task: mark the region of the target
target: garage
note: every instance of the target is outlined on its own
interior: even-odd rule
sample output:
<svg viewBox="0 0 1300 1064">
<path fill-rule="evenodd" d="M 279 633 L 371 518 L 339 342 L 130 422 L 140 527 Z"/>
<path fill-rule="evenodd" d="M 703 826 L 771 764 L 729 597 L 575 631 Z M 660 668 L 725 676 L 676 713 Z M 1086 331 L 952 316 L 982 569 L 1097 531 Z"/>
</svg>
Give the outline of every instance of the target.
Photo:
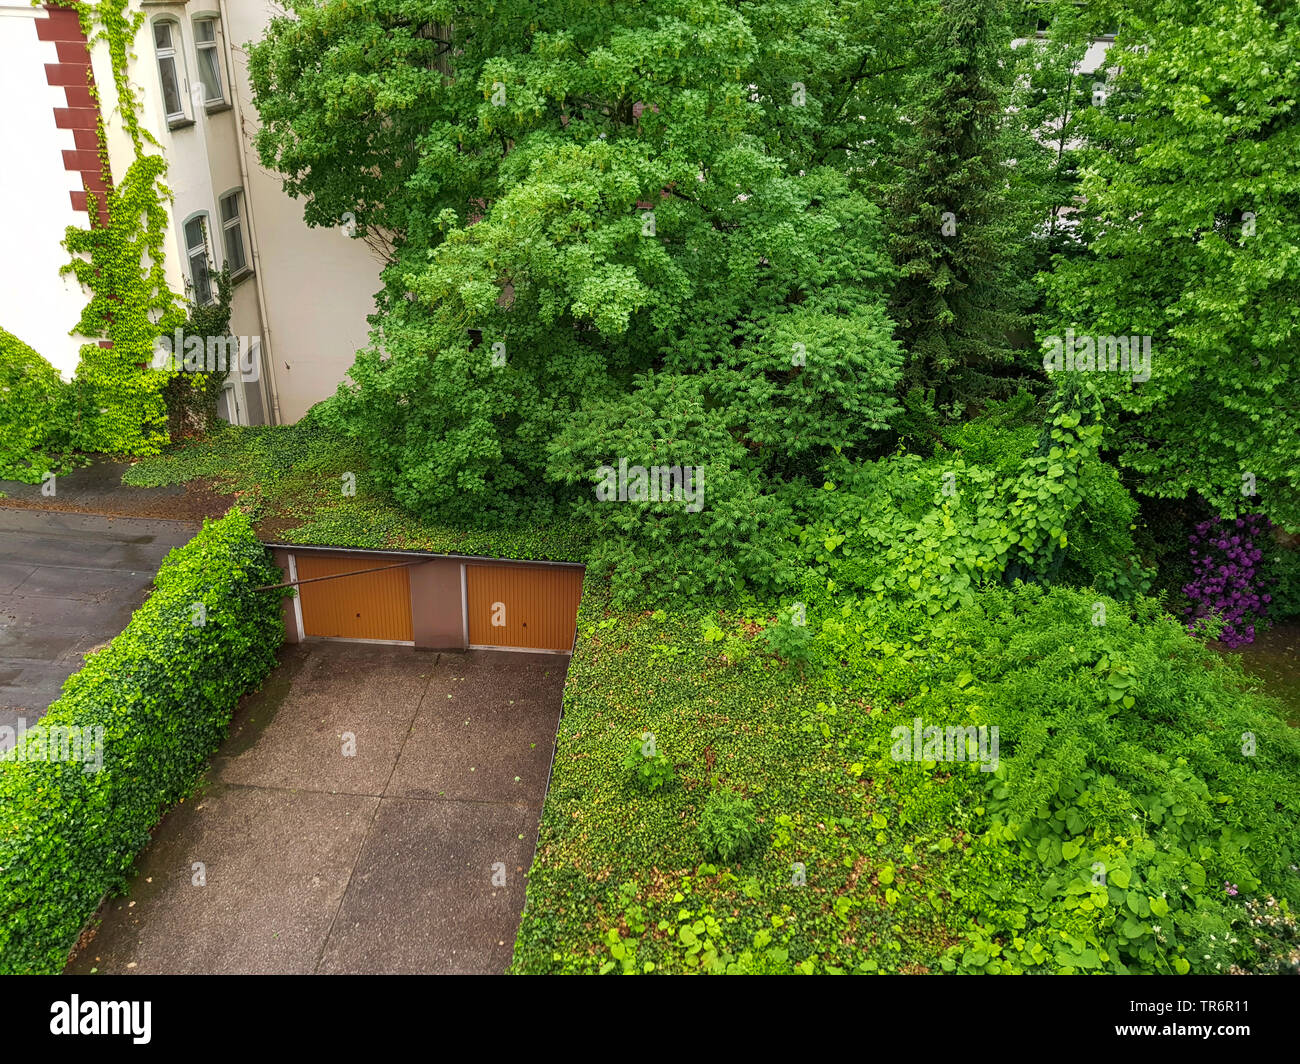
<svg viewBox="0 0 1300 1064">
<path fill-rule="evenodd" d="M 577 610 L 582 588 L 582 571 L 574 568 L 475 564 L 465 566 L 469 647 L 482 649 L 505 648 L 544 651 L 566 651 L 572 648 L 575 632 Z"/>
<path fill-rule="evenodd" d="M 400 564 L 382 567 L 360 560 L 307 554 L 294 560 L 304 636 L 356 640 L 413 643 L 410 581 L 408 567 Z"/>
<path fill-rule="evenodd" d="M 482 557 L 269 544 L 288 584 L 298 592 L 285 603 L 284 622 L 288 642 L 322 639 L 388 643 L 433 649 L 488 649 L 567 654 L 573 649 L 584 571 L 581 564 L 507 560 Z"/>
</svg>

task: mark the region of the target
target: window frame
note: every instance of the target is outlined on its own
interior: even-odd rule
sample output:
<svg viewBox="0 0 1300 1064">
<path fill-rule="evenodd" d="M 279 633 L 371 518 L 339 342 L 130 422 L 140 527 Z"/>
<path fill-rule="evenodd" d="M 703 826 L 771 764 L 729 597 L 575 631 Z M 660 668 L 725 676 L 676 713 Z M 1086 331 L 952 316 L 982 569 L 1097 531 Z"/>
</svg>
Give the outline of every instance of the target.
<svg viewBox="0 0 1300 1064">
<path fill-rule="evenodd" d="M 217 196 L 217 217 L 221 228 L 223 265 L 231 265 L 231 279 L 241 279 L 253 270 L 249 241 L 247 237 L 248 229 L 246 222 L 245 191 L 242 186 L 234 186 Z M 227 242 L 227 234 L 232 229 L 238 229 L 240 250 L 244 264 L 236 270 L 231 263 Z M 231 220 L 226 220 L 224 210 L 225 204 L 233 195 L 235 203 L 235 217 Z"/>
<path fill-rule="evenodd" d="M 172 15 L 162 15 L 150 20 L 156 66 L 158 71 L 162 108 L 169 129 L 192 123 L 191 113 L 186 108 L 188 89 L 188 71 L 185 59 L 180 19 Z M 180 110 L 174 112 L 168 112 L 166 79 L 164 72 L 164 63 L 170 63 L 173 79 L 173 86 Z M 158 26 L 168 27 L 169 47 L 163 48 L 157 43 Z"/>
<path fill-rule="evenodd" d="M 206 110 L 218 110 L 231 105 L 227 93 L 227 78 L 222 60 L 222 54 L 224 42 L 220 14 L 216 12 L 198 12 L 191 16 L 191 23 L 199 84 L 203 85 L 205 97 L 204 104 Z M 213 64 L 219 95 L 210 99 L 207 95 L 207 86 L 203 78 L 204 64 L 204 53 L 211 50 Z M 213 40 L 209 42 L 200 41 L 198 27 L 201 22 L 212 25 Z"/>
<path fill-rule="evenodd" d="M 192 213 L 181 222 L 180 231 L 180 243 L 183 250 L 189 284 L 193 291 L 196 304 L 207 306 L 216 302 L 217 294 L 213 279 L 215 263 L 212 253 L 212 242 L 209 212 L 201 210 Z M 200 251 L 203 255 L 205 272 L 203 282 L 207 289 L 207 298 L 201 298 L 199 283 L 194 271 L 194 261 Z M 201 246 L 190 244 L 187 230 L 190 224 L 196 221 L 200 223 L 203 238 Z"/>
</svg>

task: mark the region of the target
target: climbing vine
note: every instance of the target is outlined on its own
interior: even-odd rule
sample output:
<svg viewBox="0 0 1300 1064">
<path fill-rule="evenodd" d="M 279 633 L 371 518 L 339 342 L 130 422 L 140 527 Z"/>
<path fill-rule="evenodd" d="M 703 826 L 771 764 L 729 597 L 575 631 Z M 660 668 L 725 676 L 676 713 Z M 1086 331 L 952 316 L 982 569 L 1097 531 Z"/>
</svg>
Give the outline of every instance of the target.
<svg viewBox="0 0 1300 1064">
<path fill-rule="evenodd" d="M 164 266 L 164 247 L 170 192 L 162 182 L 167 163 L 161 154 L 148 152 L 148 146 L 161 147 L 139 120 L 139 102 L 127 74 L 131 45 L 145 19 L 144 12 L 128 12 L 128 0 L 101 0 L 94 4 L 78 2 L 59 5 L 75 11 L 89 45 L 102 40 L 107 44 L 121 121 L 133 144 L 135 157 L 120 181 L 113 182 L 98 89 L 90 86 L 98 108 L 99 155 L 106 186 L 107 223 L 86 229 L 69 226 L 63 244 L 74 257 L 60 272 L 73 274 L 92 294 L 73 332 L 109 341 L 84 344 L 76 376 L 84 410 L 81 440 L 85 449 L 132 455 L 156 453 L 168 440 L 167 410 L 164 393 L 170 374 L 152 368 L 156 340 L 186 320 L 182 301 L 167 285 Z"/>
</svg>

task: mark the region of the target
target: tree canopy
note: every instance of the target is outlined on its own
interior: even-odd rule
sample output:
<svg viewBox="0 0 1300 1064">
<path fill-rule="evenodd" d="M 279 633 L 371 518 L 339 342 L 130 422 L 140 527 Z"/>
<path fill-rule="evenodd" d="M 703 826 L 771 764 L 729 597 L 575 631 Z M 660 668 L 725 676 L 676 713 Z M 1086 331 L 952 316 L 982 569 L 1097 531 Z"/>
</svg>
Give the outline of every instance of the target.
<svg viewBox="0 0 1300 1064">
<path fill-rule="evenodd" d="M 1292 8 L 1263 0 L 1146 0 L 1138 4 L 1013 4 L 1000 0 L 755 0 L 667 0 L 653 4 L 298 0 L 249 51 L 261 155 L 315 226 L 350 220 L 386 257 L 371 338 L 324 416 L 365 443 L 382 484 L 408 509 L 473 522 L 590 503 L 600 467 L 612 461 L 698 465 L 710 482 L 704 521 L 661 510 L 652 520 L 597 512 L 629 536 L 714 550 L 808 516 L 808 500 L 840 461 L 880 461 L 900 446 L 932 457 L 950 427 L 1025 388 L 1039 397 L 1041 453 L 1049 449 L 1049 399 L 1101 396 L 1105 441 L 1130 485 L 1152 496 L 1201 497 L 1227 517 L 1254 507 L 1292 528 L 1300 524 L 1293 479 L 1300 462 L 1294 358 L 1299 243 L 1295 107 L 1300 31 Z M 1040 345 L 1065 334 L 1151 338 L 1151 380 L 1094 372 L 1085 390 L 1044 372 Z M 1118 31 L 1100 71 L 1082 72 L 1084 49 L 1104 31 Z M 704 567 L 720 584 L 754 578 L 755 566 Z M 773 542 L 742 550 L 776 573 Z"/>
</svg>

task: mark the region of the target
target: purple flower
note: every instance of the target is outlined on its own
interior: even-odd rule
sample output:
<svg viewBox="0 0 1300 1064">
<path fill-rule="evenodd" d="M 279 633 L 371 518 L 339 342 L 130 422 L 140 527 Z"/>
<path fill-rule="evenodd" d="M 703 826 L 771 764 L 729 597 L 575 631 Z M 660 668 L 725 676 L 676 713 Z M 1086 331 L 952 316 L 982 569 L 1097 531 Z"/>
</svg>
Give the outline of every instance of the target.
<svg viewBox="0 0 1300 1064">
<path fill-rule="evenodd" d="M 1218 616 L 1225 622 L 1219 638 L 1226 647 L 1236 647 L 1254 641 L 1256 621 L 1261 620 L 1262 606 L 1271 601 L 1271 596 L 1261 595 L 1255 566 L 1263 556 L 1263 549 L 1253 540 L 1272 529 L 1271 522 L 1258 513 L 1234 519 L 1231 526 L 1218 518 L 1197 524 L 1195 534 L 1189 536 L 1189 545 L 1195 547 L 1208 541 L 1209 551 L 1204 557 L 1195 549 L 1189 549 L 1196 578 L 1182 589 L 1192 604 L 1184 612 L 1191 615 L 1190 630 L 1197 631 L 1201 620 L 1210 616 Z M 1244 535 L 1228 535 L 1222 530 L 1232 527 L 1245 530 Z M 1219 534 L 1214 539 L 1212 529 Z"/>
</svg>

